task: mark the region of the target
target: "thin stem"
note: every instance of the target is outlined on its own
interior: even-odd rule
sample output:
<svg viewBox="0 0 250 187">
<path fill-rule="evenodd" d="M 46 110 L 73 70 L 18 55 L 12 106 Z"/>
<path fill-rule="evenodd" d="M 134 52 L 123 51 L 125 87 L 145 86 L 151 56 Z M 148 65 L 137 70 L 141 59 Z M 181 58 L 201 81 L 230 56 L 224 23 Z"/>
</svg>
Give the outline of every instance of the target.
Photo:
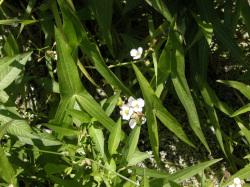
<svg viewBox="0 0 250 187">
<path fill-rule="evenodd" d="M 113 65 L 106 66 L 109 68 L 109 69 L 123 66 L 130 65 L 133 63 L 134 64 L 140 63 L 145 61 L 141 60 L 140 61 L 128 62 L 121 63 Z M 94 66 L 83 66 L 87 69 L 96 69 L 96 67 Z"/>
</svg>

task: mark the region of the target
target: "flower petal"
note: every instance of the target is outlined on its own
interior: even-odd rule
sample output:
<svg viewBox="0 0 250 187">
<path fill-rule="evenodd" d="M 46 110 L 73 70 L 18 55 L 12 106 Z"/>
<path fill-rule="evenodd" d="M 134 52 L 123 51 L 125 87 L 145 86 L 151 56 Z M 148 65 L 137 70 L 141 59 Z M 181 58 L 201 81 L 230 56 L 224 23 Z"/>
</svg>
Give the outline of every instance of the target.
<svg viewBox="0 0 250 187">
<path fill-rule="evenodd" d="M 237 184 L 235 185 L 240 184 L 241 184 L 241 182 L 240 178 L 236 177 L 238 178 L 234 178 L 233 182 L 234 180 L 234 184 Z"/>
<path fill-rule="evenodd" d="M 132 102 L 136 100 L 131 96 L 128 98 L 128 105 L 131 107 Z"/>
<path fill-rule="evenodd" d="M 143 52 L 143 48 L 141 47 L 140 46 L 137 50 L 137 51 L 141 56 Z"/>
<path fill-rule="evenodd" d="M 133 58 L 134 57 L 137 55 L 137 50 L 135 49 L 131 49 L 130 54 Z"/>
<path fill-rule="evenodd" d="M 135 128 L 136 124 L 136 120 L 134 119 L 130 119 L 129 124 L 130 128 L 133 129 Z"/>
<path fill-rule="evenodd" d="M 139 107 L 144 107 L 145 103 L 143 99 L 141 98 L 137 99 L 137 100 Z"/>
<path fill-rule="evenodd" d="M 134 60 L 142 58 L 140 57 L 142 56 L 137 53 L 138 54 L 133 57 Z"/>
</svg>

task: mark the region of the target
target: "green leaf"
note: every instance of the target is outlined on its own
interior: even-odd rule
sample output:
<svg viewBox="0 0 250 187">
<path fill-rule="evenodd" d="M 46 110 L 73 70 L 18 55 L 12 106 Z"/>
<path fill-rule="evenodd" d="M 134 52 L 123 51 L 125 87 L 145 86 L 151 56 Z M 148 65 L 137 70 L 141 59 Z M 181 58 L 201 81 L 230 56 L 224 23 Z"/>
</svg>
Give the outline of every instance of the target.
<svg viewBox="0 0 250 187">
<path fill-rule="evenodd" d="M 38 20 L 26 20 L 12 19 L 6 19 L 4 20 L 0 20 L 0 25 L 15 25 L 20 23 L 26 25 L 32 24 L 38 22 Z"/>
<path fill-rule="evenodd" d="M 221 80 L 217 80 L 217 82 L 221 83 L 226 84 L 226 85 L 236 89 L 239 91 L 246 97 L 250 100 L 250 85 L 247 85 L 243 83 L 237 81 Z"/>
<path fill-rule="evenodd" d="M 82 108 L 83 109 L 89 114 L 96 119 L 107 129 L 111 132 L 112 131 L 114 126 L 116 126 L 116 123 L 110 118 L 108 116 L 98 103 L 85 91 L 84 91 L 80 93 L 81 94 L 77 96 L 77 100 L 79 104 Z"/>
<path fill-rule="evenodd" d="M 176 51 L 175 56 L 175 61 L 172 62 L 172 72 L 171 76 L 174 87 L 179 98 L 185 109 L 188 116 L 189 123 L 192 129 L 196 135 L 200 140 L 209 152 L 211 152 L 203 133 L 201 128 L 197 111 L 195 104 L 193 99 L 186 79 L 185 72 L 185 67 L 184 54 L 183 49 L 179 40 L 175 34 L 175 33 L 170 32 L 172 33 L 170 36 L 173 40 L 175 47 Z"/>
<path fill-rule="evenodd" d="M 34 132 L 27 123 L 26 121 L 22 120 L 13 120 L 9 125 L 6 130 L 7 133 L 11 135 L 15 136 L 22 142 L 26 144 L 34 145 L 38 145 L 51 146 L 63 144 L 61 142 L 57 140 L 52 136 L 48 134 L 41 133 L 39 134 Z"/>
<path fill-rule="evenodd" d="M 6 40 L 5 44 L 4 45 L 4 50 L 7 56 L 13 56 L 19 53 L 19 48 L 17 42 L 12 33 L 10 33 Z"/>
<path fill-rule="evenodd" d="M 214 91 L 207 83 L 203 81 L 202 83 L 202 87 L 201 91 L 203 95 L 204 95 L 207 100 L 206 102 L 211 106 L 213 106 L 217 108 L 222 112 L 226 114 L 226 115 L 230 117 L 233 113 L 233 110 L 226 104 L 219 100 L 219 99 Z M 237 124 L 246 138 L 249 143 L 250 143 L 250 132 L 244 125 L 242 121 L 238 116 L 234 117 L 234 118 Z"/>
<path fill-rule="evenodd" d="M 0 145 L 0 166 L 1 164 L 0 171 L 0 178 L 1 178 L 7 183 L 10 185 L 11 184 L 15 186 L 17 182 L 16 179 L 15 173 L 16 175 L 16 173 L 14 169 L 8 159 L 5 153 L 3 148 Z"/>
<path fill-rule="evenodd" d="M 155 158 L 159 161 L 159 148 L 158 129 L 157 122 L 156 118 L 153 104 L 155 95 L 152 89 L 146 79 L 142 74 L 138 68 L 133 63 L 133 68 L 134 70 L 142 92 L 145 102 L 146 114 L 148 131 L 150 142 Z"/>
<path fill-rule="evenodd" d="M 62 9 L 63 16 L 64 20 L 64 24 L 67 24 L 68 26 L 64 25 L 65 33 L 67 33 L 68 40 L 69 40 L 71 44 L 72 42 L 75 44 L 72 44 L 74 48 L 78 45 L 79 45 L 83 53 L 87 55 L 87 56 L 91 61 L 94 65 L 99 73 L 103 76 L 108 83 L 120 89 L 125 93 L 129 95 L 133 95 L 130 91 L 117 77 L 107 66 L 102 56 L 96 43 L 92 42 L 88 37 L 88 34 L 81 22 L 72 10 L 64 1 L 59 1 L 60 8 Z M 72 39 L 70 38 L 73 37 Z"/>
<path fill-rule="evenodd" d="M 83 88 L 80 79 L 76 64 L 74 61 L 73 57 L 71 55 L 71 49 L 64 37 L 62 31 L 58 30 L 60 29 L 55 28 L 55 34 L 57 46 L 57 53 L 59 57 L 59 60 L 57 64 L 59 82 L 59 86 L 61 95 L 66 96 L 71 96 L 75 94 L 80 92 Z"/>
<path fill-rule="evenodd" d="M 166 178 L 171 176 L 168 173 L 160 171 L 153 169 L 143 168 L 137 167 L 133 167 L 134 170 L 135 168 L 135 173 L 138 175 L 151 177 L 154 178 Z"/>
<path fill-rule="evenodd" d="M 94 127 L 94 125 L 91 125 L 88 130 L 89 130 L 89 133 L 95 145 L 94 146 L 97 151 L 101 154 L 104 160 L 106 160 L 107 159 L 104 148 L 104 137 L 102 129 Z"/>
<path fill-rule="evenodd" d="M 173 18 L 172 17 L 170 12 L 164 3 L 164 1 L 158 0 L 146 0 L 146 2 L 160 13 L 171 23 Z"/>
<path fill-rule="evenodd" d="M 0 59 L 0 90 L 2 90 L 9 86 L 17 77 L 23 70 L 25 65 L 32 53 L 33 52 L 29 52 L 27 53 L 16 55 L 12 57 L 5 57 Z"/>
<path fill-rule="evenodd" d="M 3 136 L 7 133 L 7 128 L 8 130 L 9 124 L 10 126 L 13 120 L 12 120 L 8 122 L 0 125 L 0 140 L 1 140 Z"/>
<path fill-rule="evenodd" d="M 221 148 L 221 149 L 226 156 L 227 156 L 224 145 L 223 141 L 222 132 L 220 126 L 218 117 L 216 111 L 213 107 L 207 106 L 208 113 L 209 119 L 210 119 L 213 126 L 215 130 L 215 134 Z"/>
<path fill-rule="evenodd" d="M 150 157 L 150 155 L 148 153 L 142 152 L 136 150 L 128 161 L 128 166 L 133 166 L 137 164 Z"/>
<path fill-rule="evenodd" d="M 152 148 L 153 146 L 153 150 L 158 151 L 158 145 L 159 145 L 158 138 L 157 124 L 156 123 L 155 115 L 160 119 L 163 124 L 179 138 L 186 143 L 192 146 L 194 146 L 188 138 L 183 130 L 181 126 L 178 122 L 167 110 L 161 103 L 161 101 L 157 97 L 146 79 L 135 65 L 133 65 L 133 67 L 140 85 L 145 101 L 146 113 L 148 129 L 149 129 L 149 137 L 151 137 L 152 138 L 151 143 Z M 158 152 L 153 153 L 156 154 L 158 154 Z"/>
<path fill-rule="evenodd" d="M 68 115 L 72 116 L 73 120 L 74 120 L 75 117 L 78 121 L 79 119 L 81 123 L 90 123 L 92 119 L 86 112 L 73 109 L 71 109 L 67 111 Z"/>
<path fill-rule="evenodd" d="M 245 105 L 234 112 L 231 116 L 232 117 L 238 116 L 239 115 L 250 111 L 250 103 L 249 103 Z"/>
<path fill-rule="evenodd" d="M 164 179 L 164 186 L 171 181 L 175 181 L 173 182 L 179 183 L 199 173 L 205 169 L 223 159 L 213 159 L 215 160 L 206 161 L 190 167 L 188 167 L 177 172 L 171 175 L 161 172 L 149 169 L 140 168 L 136 168 L 136 174 L 143 176 L 144 175 L 151 177 L 160 179 Z"/>
<path fill-rule="evenodd" d="M 194 145 L 189 139 L 186 134 L 183 130 L 181 126 L 177 120 L 162 106 L 161 106 L 157 108 L 155 114 L 156 112 L 156 115 L 163 124 L 179 138 L 184 142 L 193 147 L 195 147 Z"/>
<path fill-rule="evenodd" d="M 113 112 L 115 108 L 117 105 L 120 95 L 121 92 L 119 91 L 117 91 L 114 95 L 108 98 L 107 100 L 104 104 L 105 111 L 108 116 L 110 116 Z"/>
<path fill-rule="evenodd" d="M 126 158 L 127 162 L 129 162 L 136 150 L 139 138 L 141 127 L 140 125 L 136 125 L 135 127 L 130 134 L 127 141 L 126 145 L 125 149 L 126 147 L 125 153 L 126 151 Z"/>
<path fill-rule="evenodd" d="M 144 174 L 143 181 L 143 187 L 150 187 L 149 180 L 147 176 L 145 175 Z"/>
<path fill-rule="evenodd" d="M 177 172 L 170 176 L 168 180 L 169 180 L 179 183 L 199 173 L 210 166 L 218 162 L 223 159 L 216 159 L 212 160 L 204 162 L 198 164 L 181 170 L 182 171 L 177 171 Z"/>
<path fill-rule="evenodd" d="M 117 125 L 113 127 L 113 129 L 110 134 L 108 141 L 108 148 L 110 155 L 115 154 L 121 140 L 121 120 L 120 118 L 116 124 Z"/>
<path fill-rule="evenodd" d="M 207 22 L 200 19 L 200 17 L 196 16 L 198 15 L 192 14 L 200 28 L 203 34 L 207 41 L 208 45 L 210 45 L 212 40 L 213 34 L 213 27 L 211 23 L 207 23 Z"/>
<path fill-rule="evenodd" d="M 53 131 L 63 136 L 77 136 L 79 135 L 79 131 L 68 128 L 60 127 L 55 125 L 49 124 L 42 124 L 45 126 L 49 128 Z"/>
<path fill-rule="evenodd" d="M 161 54 L 159 58 L 158 67 L 158 73 L 157 82 L 156 95 L 159 97 L 163 90 L 165 82 L 166 82 L 169 77 L 171 73 L 171 62 L 172 62 L 174 57 L 173 46 L 171 37 L 168 37 L 167 43 L 165 45 L 164 49 L 163 49 Z"/>
</svg>

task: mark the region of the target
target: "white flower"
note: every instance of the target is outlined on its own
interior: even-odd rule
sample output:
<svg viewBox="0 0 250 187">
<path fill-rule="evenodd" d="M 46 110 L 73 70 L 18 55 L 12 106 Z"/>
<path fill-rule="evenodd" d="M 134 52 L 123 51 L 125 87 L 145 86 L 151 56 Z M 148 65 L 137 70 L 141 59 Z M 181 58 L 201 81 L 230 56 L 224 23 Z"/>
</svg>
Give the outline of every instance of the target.
<svg viewBox="0 0 250 187">
<path fill-rule="evenodd" d="M 227 186 L 230 187 L 242 187 L 242 180 L 241 182 L 240 178 L 236 177 L 235 179 L 234 177 L 233 184 Z"/>
<path fill-rule="evenodd" d="M 120 114 L 121 115 L 123 120 L 129 120 L 131 116 L 133 113 L 133 112 L 132 108 L 125 104 L 124 104 L 119 108 L 121 109 Z"/>
<path fill-rule="evenodd" d="M 241 184 L 241 182 L 240 178 L 236 177 L 238 178 L 234 178 L 234 180 L 233 180 L 235 185 Z"/>
<path fill-rule="evenodd" d="M 143 52 L 143 48 L 141 47 L 137 48 L 139 49 L 132 49 L 130 52 L 131 58 L 132 56 L 134 60 L 142 58 L 141 57 Z"/>
<path fill-rule="evenodd" d="M 133 111 L 136 112 L 142 112 L 144 105 L 145 104 L 143 99 L 141 98 L 140 98 L 136 100 L 132 97 L 129 97 L 128 102 L 128 104 L 131 108 L 132 106 Z"/>
<path fill-rule="evenodd" d="M 134 129 L 137 123 L 136 119 L 130 119 L 129 124 L 130 128 L 133 129 Z"/>
</svg>

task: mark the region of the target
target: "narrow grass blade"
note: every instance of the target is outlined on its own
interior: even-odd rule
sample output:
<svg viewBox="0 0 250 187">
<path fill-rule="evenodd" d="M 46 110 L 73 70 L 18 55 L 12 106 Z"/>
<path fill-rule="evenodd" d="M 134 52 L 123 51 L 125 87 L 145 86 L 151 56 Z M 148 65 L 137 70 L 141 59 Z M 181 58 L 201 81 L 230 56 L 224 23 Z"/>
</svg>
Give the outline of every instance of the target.
<svg viewBox="0 0 250 187">
<path fill-rule="evenodd" d="M 234 112 L 231 116 L 232 117 L 234 117 L 247 112 L 250 112 L 250 103 L 246 104 L 248 105 L 245 105 L 239 109 Z"/>
<path fill-rule="evenodd" d="M 185 74 L 185 70 L 184 53 L 180 42 L 177 38 L 174 34 L 174 33 L 169 37 L 172 37 L 176 49 L 175 60 L 172 64 L 172 72 L 171 77 L 177 94 L 179 98 L 185 109 L 188 116 L 189 123 L 194 132 L 209 152 L 211 152 L 203 133 L 200 124 L 198 115 L 195 104 L 192 97 L 186 78 Z"/>
<path fill-rule="evenodd" d="M 217 82 L 222 83 L 226 85 L 236 89 L 242 93 L 242 94 L 250 100 L 250 85 L 247 85 L 243 83 L 237 81 L 221 80 L 217 80 Z"/>
</svg>

